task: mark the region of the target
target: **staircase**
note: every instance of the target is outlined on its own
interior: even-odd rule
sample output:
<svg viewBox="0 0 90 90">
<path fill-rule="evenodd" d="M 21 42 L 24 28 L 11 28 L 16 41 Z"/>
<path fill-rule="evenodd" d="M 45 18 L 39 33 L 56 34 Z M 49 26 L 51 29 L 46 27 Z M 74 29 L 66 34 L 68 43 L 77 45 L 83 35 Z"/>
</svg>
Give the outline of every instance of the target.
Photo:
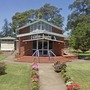
<svg viewBox="0 0 90 90">
<path fill-rule="evenodd" d="M 38 62 L 38 63 L 53 63 L 57 61 L 60 61 L 60 62 L 69 62 L 73 60 L 66 58 L 62 56 L 51 57 L 49 61 L 49 57 L 39 57 L 39 61 L 37 56 L 35 56 L 33 62 Z M 16 58 L 16 60 L 15 61 L 17 61 L 17 62 L 29 62 L 29 63 L 32 63 L 32 58 L 33 58 L 32 56 L 23 56 L 19 58 Z M 57 60 L 55 61 L 55 60 Z"/>
<path fill-rule="evenodd" d="M 33 54 L 32 56 L 23 56 L 16 59 L 15 61 L 23 62 L 27 62 L 34 63 L 32 62 L 43 63 L 53 63 L 57 61 L 64 62 L 70 62 L 71 60 L 71 59 L 61 56 L 57 56 L 50 50 L 48 50 L 48 56 L 40 56 L 39 51 L 40 50 L 36 50 Z"/>
</svg>

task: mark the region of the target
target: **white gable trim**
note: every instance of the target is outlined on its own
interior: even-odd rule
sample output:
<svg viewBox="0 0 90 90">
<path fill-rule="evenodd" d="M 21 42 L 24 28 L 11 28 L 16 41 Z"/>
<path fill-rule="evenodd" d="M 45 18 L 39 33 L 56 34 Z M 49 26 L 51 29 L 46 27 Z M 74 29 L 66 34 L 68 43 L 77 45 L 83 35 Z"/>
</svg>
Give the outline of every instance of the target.
<svg viewBox="0 0 90 90">
<path fill-rule="evenodd" d="M 64 30 L 60 29 L 61 28 L 57 26 L 46 21 L 41 19 L 38 19 L 38 21 L 35 21 L 27 25 L 21 27 L 15 30 L 19 30 L 25 28 L 34 24 L 41 21 L 45 23 L 58 29 L 62 31 Z"/>
<path fill-rule="evenodd" d="M 46 31 L 40 30 L 37 30 L 33 31 L 29 33 L 21 34 L 17 35 L 17 37 L 20 37 L 32 35 L 43 34 L 54 35 L 54 36 L 65 37 L 64 35 L 56 33 Z"/>
</svg>

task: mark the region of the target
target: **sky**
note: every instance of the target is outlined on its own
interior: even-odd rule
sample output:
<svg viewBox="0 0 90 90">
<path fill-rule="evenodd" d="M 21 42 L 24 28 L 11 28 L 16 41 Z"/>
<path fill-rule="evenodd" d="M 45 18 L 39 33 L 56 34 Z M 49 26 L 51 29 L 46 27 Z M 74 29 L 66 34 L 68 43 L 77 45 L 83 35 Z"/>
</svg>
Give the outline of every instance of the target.
<svg viewBox="0 0 90 90">
<path fill-rule="evenodd" d="M 60 13 L 64 18 L 64 20 L 63 25 L 64 23 L 63 30 L 65 28 L 67 21 L 67 17 L 71 12 L 70 8 L 69 10 L 68 7 L 68 6 L 74 2 L 76 0 L 1 0 L 0 3 L 0 12 L 1 10 L 0 17 L 0 32 L 2 29 L 3 24 L 4 26 L 4 19 L 7 19 L 10 23 L 12 20 L 12 16 L 15 15 L 16 12 L 21 12 L 32 9 L 38 9 L 44 5 L 44 4 L 48 3 L 57 7 L 58 8 L 62 8 L 61 12 Z"/>
</svg>

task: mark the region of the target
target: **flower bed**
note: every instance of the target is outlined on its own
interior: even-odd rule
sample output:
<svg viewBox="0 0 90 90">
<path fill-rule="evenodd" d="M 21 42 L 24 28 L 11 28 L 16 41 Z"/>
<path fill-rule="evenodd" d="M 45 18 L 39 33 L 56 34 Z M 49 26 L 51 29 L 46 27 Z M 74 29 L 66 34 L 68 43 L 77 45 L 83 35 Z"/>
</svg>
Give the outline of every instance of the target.
<svg viewBox="0 0 90 90">
<path fill-rule="evenodd" d="M 55 63 L 54 62 L 54 66 L 55 72 L 59 72 L 64 79 L 67 89 L 68 90 L 80 90 L 80 86 L 74 82 L 71 78 L 71 76 L 70 78 L 67 74 L 66 67 L 67 67 L 66 63 L 60 63 L 59 61 Z"/>
<path fill-rule="evenodd" d="M 32 83 L 32 90 L 39 90 L 39 77 L 38 70 L 39 72 L 39 67 L 37 63 L 34 63 L 32 66 L 32 71 L 31 75 Z"/>
</svg>

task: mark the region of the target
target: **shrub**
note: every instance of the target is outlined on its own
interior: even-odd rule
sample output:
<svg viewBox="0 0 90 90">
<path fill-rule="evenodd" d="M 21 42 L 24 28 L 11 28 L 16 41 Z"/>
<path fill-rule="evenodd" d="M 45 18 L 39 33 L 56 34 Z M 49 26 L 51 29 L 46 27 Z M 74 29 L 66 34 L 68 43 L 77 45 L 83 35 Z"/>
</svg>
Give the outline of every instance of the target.
<svg viewBox="0 0 90 90">
<path fill-rule="evenodd" d="M 65 73 L 62 75 L 63 77 L 64 78 L 68 75 Z"/>
<path fill-rule="evenodd" d="M 37 70 L 38 72 L 39 68 L 39 67 L 37 63 L 34 63 L 32 66 L 33 71 L 34 70 Z"/>
<path fill-rule="evenodd" d="M 6 66 L 7 65 L 3 62 L 0 62 L 0 75 L 1 75 L 5 74 Z"/>
<path fill-rule="evenodd" d="M 39 77 L 38 72 L 39 68 L 37 64 L 38 63 L 34 63 L 32 66 L 31 79 L 32 77 L 32 90 L 39 90 Z"/>
<path fill-rule="evenodd" d="M 62 62 L 64 63 L 61 63 L 58 61 L 54 63 L 54 68 L 56 72 L 61 72 L 63 70 L 65 73 L 66 71 L 66 66 L 67 68 L 66 63 Z"/>
<path fill-rule="evenodd" d="M 62 77 L 64 73 L 65 73 L 63 69 L 61 72 Z"/>
<path fill-rule="evenodd" d="M 71 78 L 68 76 L 66 76 L 65 79 L 65 83 L 68 83 L 66 82 L 71 81 Z"/>
<path fill-rule="evenodd" d="M 38 86 L 34 86 L 33 85 L 32 90 L 39 90 Z"/>
</svg>

